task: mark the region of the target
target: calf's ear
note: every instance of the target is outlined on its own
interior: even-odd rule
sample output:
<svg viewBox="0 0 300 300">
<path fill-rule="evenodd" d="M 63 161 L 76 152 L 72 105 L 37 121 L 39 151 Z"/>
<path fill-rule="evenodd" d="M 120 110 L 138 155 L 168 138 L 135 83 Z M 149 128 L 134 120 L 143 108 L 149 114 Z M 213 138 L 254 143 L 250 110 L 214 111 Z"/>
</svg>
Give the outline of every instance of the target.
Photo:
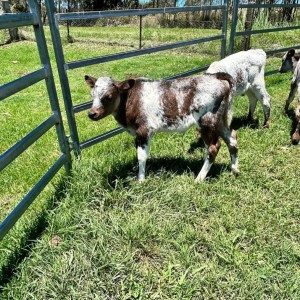
<svg viewBox="0 0 300 300">
<path fill-rule="evenodd" d="M 292 57 L 295 55 L 295 49 L 290 49 L 287 54 L 287 56 Z"/>
<path fill-rule="evenodd" d="M 85 75 L 84 78 L 87 84 L 92 88 L 94 87 L 97 80 L 97 79 L 88 75 Z"/>
<path fill-rule="evenodd" d="M 119 91 L 125 91 L 130 89 L 134 86 L 135 82 L 135 80 L 133 79 L 129 79 L 127 80 L 126 80 L 117 84 L 117 87 Z"/>
</svg>

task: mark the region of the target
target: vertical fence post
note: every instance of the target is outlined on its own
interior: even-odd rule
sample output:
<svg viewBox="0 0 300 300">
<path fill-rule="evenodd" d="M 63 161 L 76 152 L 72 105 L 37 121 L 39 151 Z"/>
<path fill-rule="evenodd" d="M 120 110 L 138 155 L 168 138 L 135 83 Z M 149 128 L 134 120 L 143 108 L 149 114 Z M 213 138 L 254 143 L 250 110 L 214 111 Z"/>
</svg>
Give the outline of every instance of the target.
<svg viewBox="0 0 300 300">
<path fill-rule="evenodd" d="M 139 49 L 143 48 L 142 47 L 142 17 L 140 14 L 139 19 Z"/>
<path fill-rule="evenodd" d="M 57 65 L 64 102 L 71 138 L 73 143 L 74 151 L 75 155 L 78 157 L 80 153 L 79 139 L 75 116 L 73 109 L 73 105 L 72 101 L 70 88 L 63 51 L 62 45 L 57 22 L 55 15 L 55 6 L 53 0 L 46 0 L 45 3 L 47 11 L 48 18 L 51 35 Z"/>
<path fill-rule="evenodd" d="M 233 0 L 232 20 L 232 22 L 230 36 L 229 54 L 232 54 L 234 51 L 234 46 L 236 30 L 238 19 L 238 12 L 239 0 Z"/>
<path fill-rule="evenodd" d="M 52 112 L 58 115 L 59 122 L 56 126 L 56 131 L 58 138 L 60 148 L 62 152 L 66 155 L 67 159 L 65 166 L 67 173 L 69 173 L 71 169 L 71 157 L 69 144 L 67 140 L 62 120 L 61 111 L 59 105 L 54 79 L 50 62 L 50 59 L 43 29 L 42 20 L 40 15 L 40 11 L 38 5 L 37 0 L 29 0 L 28 3 L 29 3 L 30 11 L 36 15 L 38 20 L 38 25 L 34 25 L 34 31 L 38 50 L 41 62 L 47 70 L 48 76 L 45 78 L 46 86 L 48 92 L 50 104 Z"/>
<path fill-rule="evenodd" d="M 224 3 L 225 7 L 222 11 L 222 33 L 221 50 L 221 58 L 224 58 L 226 55 L 226 51 L 227 33 L 227 28 L 228 10 L 228 4 L 227 0 L 224 0 L 223 5 Z"/>
</svg>

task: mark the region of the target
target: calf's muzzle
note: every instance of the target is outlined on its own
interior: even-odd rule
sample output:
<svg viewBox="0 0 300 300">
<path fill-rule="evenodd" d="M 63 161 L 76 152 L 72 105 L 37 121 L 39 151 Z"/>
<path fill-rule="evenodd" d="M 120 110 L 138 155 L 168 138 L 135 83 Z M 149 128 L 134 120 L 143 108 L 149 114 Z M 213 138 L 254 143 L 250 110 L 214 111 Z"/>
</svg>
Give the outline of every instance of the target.
<svg viewBox="0 0 300 300">
<path fill-rule="evenodd" d="M 97 111 L 98 110 L 93 108 L 89 110 L 88 115 L 88 116 L 90 119 L 95 121 L 100 119 L 101 118 L 100 113 L 101 112 Z"/>
</svg>

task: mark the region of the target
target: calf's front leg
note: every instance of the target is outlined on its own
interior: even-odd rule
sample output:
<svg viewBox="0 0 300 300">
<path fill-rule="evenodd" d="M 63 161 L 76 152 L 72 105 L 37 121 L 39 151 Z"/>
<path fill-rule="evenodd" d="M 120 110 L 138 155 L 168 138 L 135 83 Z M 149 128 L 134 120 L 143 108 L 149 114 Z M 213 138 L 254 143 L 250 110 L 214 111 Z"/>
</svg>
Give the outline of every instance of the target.
<svg viewBox="0 0 300 300">
<path fill-rule="evenodd" d="M 296 79 L 293 78 L 292 82 L 291 83 L 289 95 L 286 101 L 285 106 L 285 112 L 287 112 L 290 104 L 293 100 L 295 96 L 297 88 L 297 83 Z"/>
<path fill-rule="evenodd" d="M 225 127 L 222 131 L 221 135 L 227 146 L 230 154 L 231 160 L 231 169 L 233 174 L 235 175 L 239 175 L 238 158 L 238 150 L 237 139 L 237 135 L 235 130 L 229 130 L 231 129 Z"/>
<path fill-rule="evenodd" d="M 207 150 L 207 154 L 202 167 L 197 177 L 196 176 L 196 181 L 203 181 L 206 177 L 211 167 L 214 162 L 220 148 L 221 144 L 218 138 L 215 142 L 213 142 L 209 145 L 206 144 Z"/>
<path fill-rule="evenodd" d="M 139 167 L 138 174 L 138 181 L 144 181 L 145 179 L 146 162 L 149 154 L 149 148 L 150 138 L 138 135 L 137 134 L 136 141 L 137 155 Z"/>
<path fill-rule="evenodd" d="M 292 143 L 294 144 L 298 144 L 300 140 L 300 97 L 298 100 L 298 104 L 295 110 L 295 114 L 297 123 L 295 131 L 292 136 Z"/>
</svg>

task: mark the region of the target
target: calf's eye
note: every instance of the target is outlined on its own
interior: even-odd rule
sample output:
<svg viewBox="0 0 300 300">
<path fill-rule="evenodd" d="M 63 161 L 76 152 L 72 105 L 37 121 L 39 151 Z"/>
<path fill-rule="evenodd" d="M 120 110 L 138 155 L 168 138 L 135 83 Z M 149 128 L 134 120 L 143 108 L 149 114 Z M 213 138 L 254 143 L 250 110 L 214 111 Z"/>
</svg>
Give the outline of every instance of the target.
<svg viewBox="0 0 300 300">
<path fill-rule="evenodd" d="M 104 104 L 105 104 L 109 103 L 111 99 L 107 96 L 103 98 L 101 102 Z"/>
</svg>

